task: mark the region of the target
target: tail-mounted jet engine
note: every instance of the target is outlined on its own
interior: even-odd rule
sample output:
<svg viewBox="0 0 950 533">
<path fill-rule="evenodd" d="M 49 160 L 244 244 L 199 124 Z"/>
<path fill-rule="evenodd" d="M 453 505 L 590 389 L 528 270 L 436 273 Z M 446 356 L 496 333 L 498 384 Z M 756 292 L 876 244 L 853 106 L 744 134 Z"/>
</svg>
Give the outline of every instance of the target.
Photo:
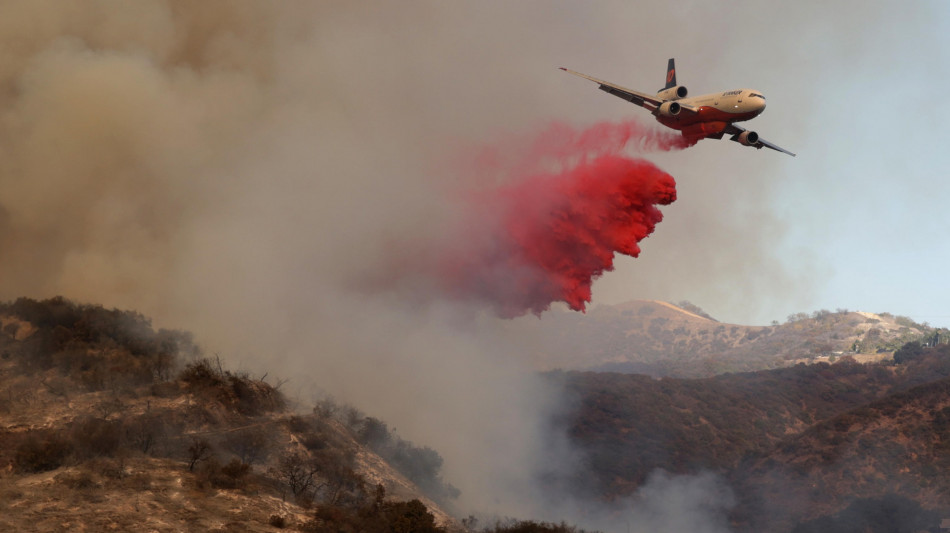
<svg viewBox="0 0 950 533">
<path fill-rule="evenodd" d="M 674 100 L 684 98 L 687 96 L 688 92 L 687 87 L 680 85 L 657 91 L 657 98 L 663 100 Z"/>
</svg>

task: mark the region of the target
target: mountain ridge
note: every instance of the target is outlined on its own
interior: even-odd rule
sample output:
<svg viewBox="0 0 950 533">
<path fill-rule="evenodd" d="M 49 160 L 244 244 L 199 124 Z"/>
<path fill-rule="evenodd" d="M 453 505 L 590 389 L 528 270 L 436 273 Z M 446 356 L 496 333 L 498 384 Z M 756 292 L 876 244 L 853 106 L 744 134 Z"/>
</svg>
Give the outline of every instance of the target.
<svg viewBox="0 0 950 533">
<path fill-rule="evenodd" d="M 674 303 L 645 300 L 636 300 L 615 305 L 598 305 L 585 315 L 552 309 L 543 320 L 519 324 L 540 339 L 540 347 L 526 357 L 539 370 L 563 369 L 639 373 L 662 377 L 707 377 L 728 372 L 741 372 L 786 367 L 799 363 L 832 362 L 840 357 L 851 356 L 862 362 L 885 359 L 906 342 L 925 339 L 936 334 L 950 337 L 950 331 L 916 323 L 906 317 L 842 310 L 831 312 L 826 310 L 791 315 L 785 323 L 766 326 L 746 326 L 719 322 L 689 302 Z"/>
</svg>

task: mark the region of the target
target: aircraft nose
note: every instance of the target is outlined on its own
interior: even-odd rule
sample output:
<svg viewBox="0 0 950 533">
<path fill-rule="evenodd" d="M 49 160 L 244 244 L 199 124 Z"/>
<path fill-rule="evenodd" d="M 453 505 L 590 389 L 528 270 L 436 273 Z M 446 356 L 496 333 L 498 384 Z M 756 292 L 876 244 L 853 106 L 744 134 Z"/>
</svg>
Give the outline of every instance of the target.
<svg viewBox="0 0 950 533">
<path fill-rule="evenodd" d="M 761 92 L 754 90 L 748 90 L 745 100 L 746 101 L 747 109 L 756 115 L 760 114 L 766 108 L 766 101 L 764 96 Z"/>
</svg>

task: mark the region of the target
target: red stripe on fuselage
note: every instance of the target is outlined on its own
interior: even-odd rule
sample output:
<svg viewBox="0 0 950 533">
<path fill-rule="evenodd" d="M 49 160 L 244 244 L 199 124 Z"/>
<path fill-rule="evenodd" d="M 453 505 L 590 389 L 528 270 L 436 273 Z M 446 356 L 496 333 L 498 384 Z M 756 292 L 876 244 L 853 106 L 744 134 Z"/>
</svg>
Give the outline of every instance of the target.
<svg viewBox="0 0 950 533">
<path fill-rule="evenodd" d="M 721 110 L 711 106 L 701 106 L 695 114 L 688 111 L 681 111 L 678 115 L 670 117 L 657 115 L 656 119 L 662 124 L 673 129 L 682 131 L 683 135 L 689 137 L 704 137 L 721 133 L 730 123 L 748 120 L 760 114 L 761 110 L 739 113 L 733 113 Z"/>
</svg>

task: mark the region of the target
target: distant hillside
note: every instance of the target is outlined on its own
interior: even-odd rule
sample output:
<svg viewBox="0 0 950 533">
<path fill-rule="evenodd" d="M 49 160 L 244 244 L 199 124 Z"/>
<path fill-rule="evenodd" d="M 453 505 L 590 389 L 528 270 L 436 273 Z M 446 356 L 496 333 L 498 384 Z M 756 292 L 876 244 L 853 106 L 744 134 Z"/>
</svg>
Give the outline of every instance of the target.
<svg viewBox="0 0 950 533">
<path fill-rule="evenodd" d="M 683 475 L 712 470 L 728 478 L 740 497 L 734 518 L 741 531 L 788 531 L 797 524 L 842 512 L 851 521 L 873 502 L 888 501 L 905 510 L 950 509 L 950 462 L 947 458 L 950 435 L 950 344 L 928 349 L 913 342 L 898 352 L 900 364 L 859 364 L 849 357 L 835 364 L 823 363 L 701 379 L 654 378 L 626 374 L 558 372 L 547 375 L 563 383 L 575 402 L 573 411 L 563 422 L 573 442 L 586 452 L 584 466 L 569 484 L 581 492 L 608 499 L 632 495 L 656 468 Z"/>
<path fill-rule="evenodd" d="M 861 361 L 881 359 L 908 341 L 928 339 L 937 333 L 950 337 L 948 330 L 939 331 L 906 318 L 891 315 L 843 311 L 792 315 L 786 323 L 767 326 L 748 326 L 720 323 L 692 304 L 684 301 L 678 305 L 655 301 L 635 301 L 613 306 L 599 305 L 586 314 L 551 310 L 541 321 L 529 322 L 524 325 L 540 339 L 542 347 L 530 356 L 538 368 L 623 372 L 676 377 L 706 377 L 727 372 L 738 372 L 785 367 L 801 362 L 831 362 L 844 355 L 850 355 Z"/>
<path fill-rule="evenodd" d="M 746 502 L 743 517 L 753 529 L 766 524 L 760 517 L 767 515 L 770 529 L 777 523 L 795 524 L 804 516 L 810 519 L 839 513 L 855 500 L 880 500 L 896 496 L 920 508 L 950 510 L 950 379 L 945 378 L 892 395 L 817 423 L 801 433 L 784 439 L 770 453 L 746 461 L 732 475 Z"/>
</svg>

